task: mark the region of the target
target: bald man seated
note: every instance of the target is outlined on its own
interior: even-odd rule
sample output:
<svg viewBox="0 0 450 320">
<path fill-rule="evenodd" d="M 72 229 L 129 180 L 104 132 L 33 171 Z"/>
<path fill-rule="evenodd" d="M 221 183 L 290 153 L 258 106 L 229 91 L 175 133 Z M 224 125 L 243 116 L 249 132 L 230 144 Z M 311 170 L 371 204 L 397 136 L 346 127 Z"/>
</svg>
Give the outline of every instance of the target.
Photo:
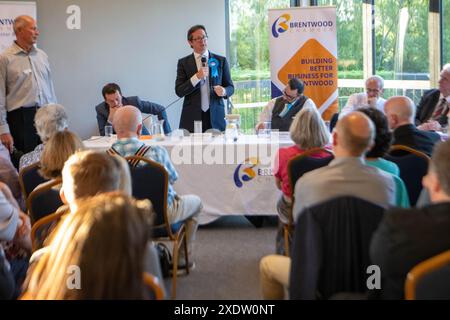
<svg viewBox="0 0 450 320">
<path fill-rule="evenodd" d="M 375 134 L 374 124 L 367 116 L 360 112 L 351 112 L 339 120 L 333 133 L 333 150 L 335 158 L 328 166 L 306 173 L 299 180 L 295 188 L 295 201 L 293 209 L 294 220 L 296 221 L 304 208 L 312 206 L 339 196 L 354 196 L 384 207 L 395 204 L 395 182 L 390 174 L 365 164 L 364 159 L 365 153 L 372 148 Z"/>
<path fill-rule="evenodd" d="M 434 145 L 440 140 L 440 135 L 434 132 L 420 130 L 415 126 L 416 108 L 414 103 L 410 98 L 403 96 L 394 96 L 387 100 L 385 104 L 385 113 L 388 119 L 390 129 L 393 130 L 393 145 L 404 145 L 424 153 L 431 156 Z"/>
<path fill-rule="evenodd" d="M 198 218 L 203 206 L 200 198 L 195 195 L 178 195 L 174 190 L 173 185 L 178 178 L 177 172 L 171 161 L 168 153 L 166 149 L 160 146 L 148 146 L 143 142 L 139 140 L 142 128 L 142 115 L 139 109 L 133 106 L 129 105 L 119 108 L 116 112 L 113 119 L 113 125 L 116 132 L 118 140 L 111 147 L 108 151 L 108 153 L 125 157 L 137 155 L 159 163 L 165 168 L 168 173 L 169 179 L 167 202 L 167 214 L 170 223 L 175 223 L 179 221 L 186 221 L 186 233 L 189 256 L 189 268 L 194 267 L 191 252 L 193 243 L 198 225 Z M 178 265 L 180 269 L 186 268 L 184 250 L 181 250 Z M 144 163 L 138 163 L 137 166 L 144 165 Z"/>
<path fill-rule="evenodd" d="M 374 124 L 367 116 L 360 112 L 352 112 L 340 118 L 333 133 L 333 150 L 335 158 L 328 166 L 308 172 L 301 177 L 295 188 L 295 201 L 293 211 L 295 222 L 305 207 L 312 206 L 339 196 L 355 196 L 384 207 L 395 204 L 395 182 L 391 175 L 373 167 L 366 165 L 363 158 L 365 153 L 371 149 L 375 134 Z M 260 274 L 262 295 L 264 299 L 276 300 L 285 298 L 285 293 L 288 285 L 291 262 L 290 257 L 278 255 L 264 256 L 260 263 Z"/>
</svg>

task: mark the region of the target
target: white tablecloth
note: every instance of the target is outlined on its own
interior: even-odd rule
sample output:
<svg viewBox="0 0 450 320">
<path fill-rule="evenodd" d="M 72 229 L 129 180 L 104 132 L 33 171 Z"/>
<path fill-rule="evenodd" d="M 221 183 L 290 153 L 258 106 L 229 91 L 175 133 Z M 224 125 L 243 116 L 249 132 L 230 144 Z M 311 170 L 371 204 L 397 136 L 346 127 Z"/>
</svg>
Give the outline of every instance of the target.
<svg viewBox="0 0 450 320">
<path fill-rule="evenodd" d="M 293 144 L 289 137 L 284 135 L 273 135 L 269 138 L 260 138 L 256 136 L 239 136 L 238 141 L 225 141 L 223 136 L 212 137 L 203 135 L 180 138 L 174 138 L 166 137 L 163 141 L 143 140 L 146 144 L 165 146 L 180 177 L 173 187 L 178 194 L 195 194 L 201 197 L 204 207 L 200 219 L 200 224 L 206 224 L 224 215 L 276 215 L 276 205 L 280 192 L 276 187 L 272 173 L 272 162 L 279 147 L 289 146 Z M 83 142 L 88 149 L 106 150 L 112 142 L 108 137 L 92 137 L 92 138 Z"/>
</svg>

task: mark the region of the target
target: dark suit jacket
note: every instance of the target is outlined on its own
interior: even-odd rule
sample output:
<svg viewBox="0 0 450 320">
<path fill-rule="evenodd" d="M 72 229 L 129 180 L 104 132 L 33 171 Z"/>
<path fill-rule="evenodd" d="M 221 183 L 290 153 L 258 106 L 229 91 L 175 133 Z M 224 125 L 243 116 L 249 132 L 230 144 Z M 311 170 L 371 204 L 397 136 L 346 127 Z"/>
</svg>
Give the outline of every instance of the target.
<svg viewBox="0 0 450 320">
<path fill-rule="evenodd" d="M 401 126 L 395 129 L 393 133 L 394 138 L 392 144 L 394 145 L 398 144 L 407 146 L 414 149 L 422 152 L 430 156 L 431 156 L 433 148 L 436 142 L 440 141 L 440 137 L 437 133 L 430 131 L 424 131 L 417 129 L 413 124 Z"/>
<path fill-rule="evenodd" d="M 432 89 L 425 92 L 424 93 L 417 107 L 415 123 L 419 125 L 429 120 L 431 117 L 439 100 L 440 96 L 440 91 L 437 89 Z M 446 125 L 449 121 L 445 113 L 440 117 L 438 122 L 442 125 Z"/>
<path fill-rule="evenodd" d="M 444 202 L 430 205 L 426 207 L 418 209 L 393 209 L 386 212 L 383 220 L 372 238 L 371 247 L 371 257 L 372 263 L 379 266 L 381 270 L 381 285 L 380 298 L 385 299 L 404 299 L 404 284 L 407 273 L 418 263 L 442 252 L 450 249 L 450 202 Z"/>
<path fill-rule="evenodd" d="M 193 87 L 190 80 L 192 76 L 198 72 L 194 54 L 192 53 L 178 61 L 175 89 L 177 96 L 184 98 L 183 108 L 179 127 L 187 130 L 193 132 L 193 124 L 194 120 L 202 120 L 201 98 L 200 83 Z M 234 92 L 234 86 L 232 81 L 228 64 L 226 58 L 210 52 L 210 59 L 214 58 L 219 61 L 218 72 L 218 77 L 214 78 L 210 77 L 210 86 L 220 85 L 225 88 L 226 92 L 225 98 L 231 97 Z M 212 129 L 217 129 L 223 131 L 225 130 L 225 107 L 222 97 L 217 96 L 212 88 L 210 90 L 210 103 L 211 125 Z"/>
<path fill-rule="evenodd" d="M 122 101 L 123 105 L 131 105 L 137 107 L 140 111 L 144 113 L 158 115 L 158 119 L 164 119 L 164 131 L 166 134 L 171 132 L 171 130 L 164 107 L 158 104 L 146 101 L 142 101 L 139 97 L 135 96 L 130 97 L 123 97 Z M 105 129 L 104 129 L 107 124 L 109 115 L 109 108 L 105 101 L 104 101 L 95 107 L 96 111 L 99 130 L 101 136 L 105 136 Z M 146 128 L 143 126 L 142 134 L 146 135 L 149 134 Z"/>
</svg>

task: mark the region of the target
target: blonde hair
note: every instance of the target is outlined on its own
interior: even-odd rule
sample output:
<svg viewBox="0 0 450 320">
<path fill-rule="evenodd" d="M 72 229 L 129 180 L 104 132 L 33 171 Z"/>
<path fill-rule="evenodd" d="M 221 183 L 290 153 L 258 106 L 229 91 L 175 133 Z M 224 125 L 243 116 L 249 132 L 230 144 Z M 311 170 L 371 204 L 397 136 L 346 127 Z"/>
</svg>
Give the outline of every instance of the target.
<svg viewBox="0 0 450 320">
<path fill-rule="evenodd" d="M 34 269 L 27 276 L 26 296 L 32 299 L 58 300 L 63 299 L 75 300 L 92 299 L 141 299 L 145 298 L 143 279 L 143 269 L 144 259 L 151 228 L 153 216 L 150 202 L 146 200 L 137 201 L 121 193 L 106 193 L 83 201 L 76 212 L 65 217 L 52 234 L 49 249 L 36 264 Z M 72 278 L 77 274 L 72 270 L 79 270 L 78 287 L 73 289 L 67 285 L 76 283 Z"/>
<path fill-rule="evenodd" d="M 116 156 L 112 156 L 106 153 L 88 150 L 75 153 L 66 162 L 63 169 L 63 186 L 65 195 L 70 199 L 78 200 L 86 197 L 90 197 L 100 193 L 120 190 L 127 195 L 131 195 L 131 180 L 128 163 L 122 157 Z"/>
<path fill-rule="evenodd" d="M 292 140 L 302 149 L 308 149 L 318 147 L 322 147 L 328 144 L 330 139 L 330 134 L 317 109 L 310 107 L 305 107 L 297 113 L 290 127 L 290 135 Z"/>
<path fill-rule="evenodd" d="M 45 145 L 40 160 L 40 173 L 46 178 L 51 179 L 60 177 L 64 164 L 69 157 L 76 152 L 84 149 L 84 145 L 78 136 L 70 131 L 66 130 L 53 134 Z"/>
</svg>

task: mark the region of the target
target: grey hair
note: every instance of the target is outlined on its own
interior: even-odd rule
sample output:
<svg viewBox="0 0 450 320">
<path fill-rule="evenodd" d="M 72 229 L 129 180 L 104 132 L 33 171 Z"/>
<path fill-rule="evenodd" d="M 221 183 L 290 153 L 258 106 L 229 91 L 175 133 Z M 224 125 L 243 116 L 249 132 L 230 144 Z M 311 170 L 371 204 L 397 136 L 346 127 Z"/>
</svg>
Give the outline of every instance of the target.
<svg viewBox="0 0 450 320">
<path fill-rule="evenodd" d="M 380 76 L 376 75 L 372 75 L 374 76 L 369 77 L 366 81 L 365 83 L 369 82 L 371 80 L 375 80 L 379 83 L 380 87 L 380 89 L 383 89 L 384 87 L 384 79 Z"/>
<path fill-rule="evenodd" d="M 26 15 L 22 15 L 17 17 L 16 17 L 14 21 L 13 28 L 15 34 L 22 28 L 26 26 L 28 22 L 27 19 L 32 18 Z"/>
<path fill-rule="evenodd" d="M 450 74 L 450 63 L 448 63 L 444 65 L 442 71 L 444 71 Z"/>
<path fill-rule="evenodd" d="M 292 140 L 302 149 L 308 149 L 316 147 L 322 147 L 329 143 L 330 139 L 330 134 L 320 114 L 316 108 L 310 107 L 305 107 L 295 116 L 290 128 L 290 135 Z"/>
<path fill-rule="evenodd" d="M 47 142 L 54 133 L 62 131 L 68 128 L 68 117 L 65 109 L 62 105 L 58 104 L 48 104 L 39 109 L 36 113 L 34 121 L 37 132 L 41 139 L 43 143 Z"/>
</svg>

